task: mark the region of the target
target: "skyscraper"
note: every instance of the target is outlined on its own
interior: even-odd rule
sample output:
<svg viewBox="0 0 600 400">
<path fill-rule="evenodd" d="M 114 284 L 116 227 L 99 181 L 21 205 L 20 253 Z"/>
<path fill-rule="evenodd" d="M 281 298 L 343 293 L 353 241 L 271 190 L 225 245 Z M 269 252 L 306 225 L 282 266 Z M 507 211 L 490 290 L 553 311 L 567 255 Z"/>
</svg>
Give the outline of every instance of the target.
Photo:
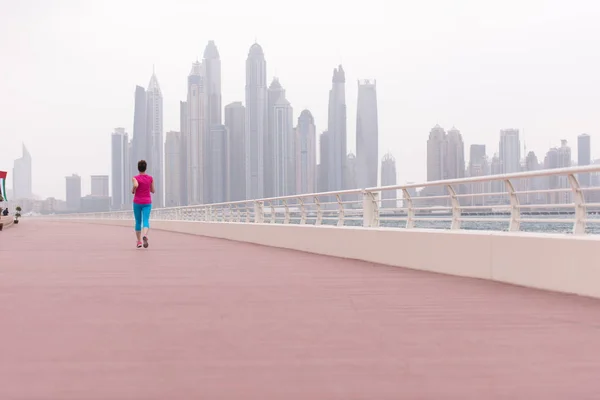
<svg viewBox="0 0 600 400">
<path fill-rule="evenodd" d="M 211 126 L 207 143 L 207 148 L 209 153 L 207 157 L 211 160 L 210 167 L 207 171 L 209 172 L 205 179 L 208 184 L 208 196 L 207 203 L 221 203 L 227 201 L 229 184 L 228 179 L 228 160 L 229 162 L 228 149 L 227 130 L 225 126 L 220 124 L 216 124 Z"/>
<path fill-rule="evenodd" d="M 434 181 L 446 179 L 445 171 L 446 173 L 446 165 L 447 147 L 446 134 L 443 128 L 436 124 L 435 127 L 431 129 L 427 143 L 427 181 Z"/>
<path fill-rule="evenodd" d="M 275 170 L 276 166 L 277 149 L 275 144 L 276 128 L 275 106 L 281 96 L 285 98 L 285 92 L 277 77 L 273 79 L 267 90 L 267 109 L 266 132 L 264 139 L 264 151 L 263 155 L 264 163 L 264 197 L 273 197 L 277 196 L 276 184 L 277 178 L 277 174 Z"/>
<path fill-rule="evenodd" d="M 180 101 L 180 133 L 181 149 L 179 157 L 180 172 L 180 177 L 181 181 L 180 185 L 179 201 L 182 206 L 188 204 L 188 153 L 189 133 L 187 128 L 188 118 L 188 107 L 186 101 Z"/>
<path fill-rule="evenodd" d="M 500 141 L 499 145 L 500 153 L 500 160 L 502 164 L 502 173 L 507 174 L 521 172 L 520 159 L 521 159 L 520 150 L 519 129 L 503 129 L 500 133 Z"/>
<path fill-rule="evenodd" d="M 245 128 L 246 124 L 245 108 L 241 102 L 235 102 L 225 106 L 225 124 L 228 133 L 229 159 L 229 201 L 238 201 L 246 199 L 246 185 Z"/>
<path fill-rule="evenodd" d="M 133 134 L 132 141 L 130 175 L 134 176 L 138 173 L 137 168 L 137 163 L 139 160 L 148 158 L 149 141 L 146 127 L 147 123 L 146 114 L 147 116 L 146 90 L 140 86 L 136 86 L 135 95 L 134 113 Z"/>
<path fill-rule="evenodd" d="M 587 134 L 582 134 L 578 136 L 578 146 L 577 150 L 578 152 L 578 157 L 577 162 L 579 166 L 586 166 L 590 165 L 591 161 L 591 149 L 590 136 Z M 590 187 L 590 173 L 585 174 L 579 174 L 578 178 L 581 187 Z"/>
<path fill-rule="evenodd" d="M 109 175 L 91 175 L 91 196 L 104 197 L 109 197 Z"/>
<path fill-rule="evenodd" d="M 264 156 L 265 174 L 264 181 L 265 197 L 274 197 L 294 194 L 295 190 L 295 164 L 294 160 L 295 154 L 294 146 L 295 144 L 293 130 L 293 110 L 289 102 L 286 98 L 285 91 L 280 84 L 278 79 L 275 77 L 268 90 L 268 131 Z"/>
<path fill-rule="evenodd" d="M 164 149 L 163 126 L 163 100 L 162 93 L 155 74 L 153 72 L 146 92 L 147 104 L 147 123 L 146 127 L 149 141 L 151 147 L 148 151 L 149 156 L 147 160 L 149 172 L 153 177 L 155 184 L 155 188 L 156 192 L 154 196 L 153 202 L 156 207 L 162 207 L 164 204 L 164 195 L 165 191 L 164 184 L 164 174 L 163 165 Z"/>
<path fill-rule="evenodd" d="M 345 94 L 345 73 L 341 65 L 333 70 L 332 85 L 329 95 L 328 130 L 328 153 L 325 158 L 327 163 L 327 186 L 329 191 L 343 190 L 343 189 L 355 186 L 355 183 L 344 182 L 347 157 L 346 109 Z M 347 176 L 353 175 L 349 173 Z"/>
<path fill-rule="evenodd" d="M 128 135 L 124 128 L 115 128 L 111 138 L 111 152 L 112 208 L 118 210 L 123 209 L 125 205 L 129 205 L 131 198 L 130 194 L 131 182 L 131 165 L 129 157 L 129 142 Z"/>
<path fill-rule="evenodd" d="M 378 117 L 376 87 L 376 81 L 371 82 L 366 80 L 358 83 L 357 121 L 356 122 L 357 177 L 358 187 L 361 188 L 376 187 L 378 182 L 378 166 L 379 162 L 378 149 Z"/>
<path fill-rule="evenodd" d="M 304 109 L 300 114 L 295 131 L 295 135 L 296 189 L 296 193 L 301 194 L 314 193 L 318 190 L 316 186 L 317 180 L 316 149 L 316 129 L 313 117 L 309 110 Z"/>
<path fill-rule="evenodd" d="M 213 165 L 219 164 L 220 160 L 213 160 L 211 157 L 214 153 L 209 142 L 211 140 L 213 127 L 222 124 L 221 98 L 221 63 L 219 53 L 214 41 L 210 40 L 206 46 L 203 57 L 202 68 L 204 72 L 205 98 L 205 132 L 204 137 L 203 171 L 200 173 L 204 175 L 204 203 L 213 203 L 215 198 L 222 198 L 221 194 L 217 195 L 213 195 L 211 181 Z M 222 191 L 226 193 L 226 188 Z"/>
<path fill-rule="evenodd" d="M 188 204 L 192 205 L 204 203 L 204 157 L 207 125 L 205 119 L 206 102 L 205 83 L 205 74 L 202 63 L 195 62 L 188 77 L 187 104 L 187 139 L 189 140 L 187 153 L 188 165 L 188 171 L 187 175 L 188 185 Z"/>
<path fill-rule="evenodd" d="M 165 203 L 166 207 L 172 207 L 184 205 L 183 188 L 187 183 L 184 175 L 186 166 L 182 161 L 183 155 L 186 151 L 183 140 L 183 134 L 175 131 L 171 131 L 166 133 L 165 152 Z"/>
<path fill-rule="evenodd" d="M 395 158 L 388 152 L 382 159 L 381 164 L 381 186 L 395 186 L 397 183 L 397 175 Z M 386 190 L 381 193 L 381 200 L 382 208 L 397 208 L 397 190 Z"/>
<path fill-rule="evenodd" d="M 13 176 L 13 192 L 12 196 L 15 200 L 22 199 L 33 199 L 32 186 L 32 159 L 30 154 L 25 145 L 23 143 L 22 148 L 22 157 L 14 161 Z"/>
<path fill-rule="evenodd" d="M 265 139 L 267 127 L 267 108 L 266 63 L 262 47 L 256 43 L 251 46 L 246 63 L 246 125 L 245 136 L 246 180 L 246 199 L 256 199 L 264 197 L 264 161 Z"/>
<path fill-rule="evenodd" d="M 473 144 L 470 146 L 469 167 L 469 176 L 473 177 L 476 176 L 488 175 L 489 174 L 487 162 L 486 151 L 486 146 L 482 144 Z"/>
<path fill-rule="evenodd" d="M 489 168 L 486 153 L 486 146 L 482 144 L 472 144 L 470 147 L 470 153 L 468 171 L 470 177 L 489 175 Z M 485 193 L 489 191 L 489 183 L 485 182 L 478 182 L 470 184 L 470 193 L 477 194 Z M 477 196 L 471 196 L 471 205 L 483 205 L 485 200 L 484 196 L 479 195 Z"/>
<path fill-rule="evenodd" d="M 445 172 L 445 179 L 458 179 L 464 177 L 465 169 L 464 144 L 459 130 L 454 127 L 448 131 L 446 139 L 447 143 L 446 150 L 447 150 Z"/>
<path fill-rule="evenodd" d="M 135 97 L 134 124 L 132 146 L 132 152 L 133 160 L 130 159 L 131 167 L 131 176 L 137 175 L 137 162 L 143 159 L 147 161 L 148 167 L 148 173 L 154 177 L 156 193 L 154 199 L 154 204 L 158 207 L 162 207 L 164 203 L 163 166 L 164 148 L 163 129 L 163 99 L 161 90 L 154 71 L 149 82 L 147 90 L 136 85 Z"/>
<path fill-rule="evenodd" d="M 67 210 L 71 212 L 76 212 L 80 210 L 81 206 L 81 180 L 80 176 L 74 174 L 71 176 L 66 177 L 66 202 Z"/>
<path fill-rule="evenodd" d="M 329 164 L 328 160 L 330 155 L 330 137 L 329 132 L 325 131 L 320 135 L 319 146 L 320 161 L 317 167 L 317 172 L 318 176 L 317 181 L 317 186 L 318 192 L 326 192 L 329 190 L 328 181 L 329 174 L 328 172 Z"/>
</svg>

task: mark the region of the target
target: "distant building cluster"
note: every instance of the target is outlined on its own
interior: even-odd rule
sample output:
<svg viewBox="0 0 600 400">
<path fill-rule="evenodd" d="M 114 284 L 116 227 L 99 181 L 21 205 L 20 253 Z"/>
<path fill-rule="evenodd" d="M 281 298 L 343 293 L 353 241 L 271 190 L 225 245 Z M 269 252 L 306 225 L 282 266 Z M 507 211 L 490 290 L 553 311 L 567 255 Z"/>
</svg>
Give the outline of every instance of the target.
<svg viewBox="0 0 600 400">
<path fill-rule="evenodd" d="M 578 135 L 578 151 L 576 164 L 572 160 L 571 150 L 566 140 L 562 140 L 560 146 L 550 148 L 541 161 L 532 150 L 523 157 L 521 153 L 522 145 L 518 129 L 501 129 L 499 139 L 499 151 L 489 158 L 484 144 L 472 144 L 469 150 L 469 163 L 465 166 L 464 144 L 460 132 L 455 127 L 447 131 L 437 125 L 431 129 L 427 143 L 427 180 L 432 181 L 491 175 L 507 174 L 545 169 L 567 168 L 575 164 L 582 166 L 590 165 L 591 161 L 590 135 L 586 134 Z M 458 189 L 463 194 L 474 194 L 469 198 L 472 205 L 490 205 L 506 203 L 507 197 L 501 193 L 507 192 L 503 181 L 476 183 Z M 569 189 L 570 185 L 566 177 L 551 176 L 529 179 L 515 180 L 515 190 L 527 192 L 554 189 Z M 548 204 L 571 203 L 571 192 L 565 190 L 564 192 L 542 193 L 528 193 L 519 199 L 521 203 L 528 204 L 544 203 Z M 581 187 L 600 186 L 600 175 L 581 174 L 578 178 Z M 442 194 L 445 188 L 436 186 L 423 189 L 420 193 L 421 196 L 434 196 Z M 588 201 L 599 201 L 597 192 L 588 192 Z M 445 200 L 429 202 L 433 205 L 443 203 Z M 482 193 L 493 193 L 482 197 Z"/>
<path fill-rule="evenodd" d="M 180 126 L 178 131 L 168 131 L 163 143 L 162 94 L 156 75 L 152 75 L 148 89 L 137 86 L 135 93 L 133 134 L 131 140 L 124 128 L 117 128 L 112 135 L 111 150 L 112 157 L 111 180 L 113 209 L 129 209 L 132 201 L 130 191 L 131 177 L 135 175 L 137 160 L 145 159 L 156 182 L 155 204 L 169 207 L 284 196 L 289 195 L 378 186 L 378 123 L 376 86 L 374 81 L 358 82 L 357 154 L 348 154 L 345 85 L 345 73 L 341 65 L 334 69 L 329 97 L 329 117 L 326 129 L 318 136 L 314 118 L 310 110 L 302 110 L 295 121 L 292 105 L 280 80 L 276 77 L 267 85 L 267 64 L 262 47 L 256 43 L 251 46 L 246 61 L 245 104 L 238 100 L 222 107 L 220 55 L 214 41 L 210 41 L 205 49 L 202 61 L 193 62 L 187 81 L 187 98 L 180 102 Z M 395 184 L 395 171 L 393 178 L 388 174 L 386 179 Z"/>
</svg>

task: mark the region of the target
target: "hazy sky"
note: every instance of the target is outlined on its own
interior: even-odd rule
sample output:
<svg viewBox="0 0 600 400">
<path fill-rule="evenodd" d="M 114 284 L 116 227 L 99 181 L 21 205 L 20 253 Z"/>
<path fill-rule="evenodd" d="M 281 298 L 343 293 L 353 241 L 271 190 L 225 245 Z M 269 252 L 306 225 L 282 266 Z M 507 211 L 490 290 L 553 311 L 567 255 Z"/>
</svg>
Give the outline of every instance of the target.
<svg viewBox="0 0 600 400">
<path fill-rule="evenodd" d="M 586 132 L 592 135 L 592 157 L 600 157 L 600 131 L 598 123 L 600 103 L 600 1 L 505 0 L 496 2 L 477 0 L 368 1 L 304 0 L 300 2 L 223 0 L 219 1 L 87 0 L 0 0 L 0 119 L 3 137 L 0 146 L 0 169 L 12 173 L 13 159 L 18 158 L 24 141 L 33 157 L 33 193 L 65 198 L 65 176 L 75 173 L 82 175 L 84 195 L 90 192 L 89 175 L 110 173 L 110 135 L 115 127 L 124 127 L 132 134 L 135 84 L 147 86 L 154 64 L 164 97 L 164 130 L 179 130 L 179 101 L 186 98 L 186 79 L 193 61 L 201 56 L 208 40 L 215 40 L 221 56 L 223 102 L 244 101 L 245 61 L 249 47 L 256 39 L 265 51 L 269 79 L 279 77 L 297 116 L 304 107 L 312 110 L 319 132 L 326 128 L 328 92 L 333 68 L 341 62 L 346 70 L 349 150 L 354 150 L 357 79 L 377 78 L 381 156 L 389 150 L 396 156 L 399 182 L 426 180 L 426 141 L 430 130 L 437 122 L 448 130 L 454 125 L 462 132 L 467 157 L 470 143 L 485 143 L 490 155 L 497 151 L 500 128 L 520 128 L 529 150 L 534 150 L 541 159 L 550 145 L 560 145 L 560 139 L 568 139 L 576 159 L 576 135 Z"/>
</svg>

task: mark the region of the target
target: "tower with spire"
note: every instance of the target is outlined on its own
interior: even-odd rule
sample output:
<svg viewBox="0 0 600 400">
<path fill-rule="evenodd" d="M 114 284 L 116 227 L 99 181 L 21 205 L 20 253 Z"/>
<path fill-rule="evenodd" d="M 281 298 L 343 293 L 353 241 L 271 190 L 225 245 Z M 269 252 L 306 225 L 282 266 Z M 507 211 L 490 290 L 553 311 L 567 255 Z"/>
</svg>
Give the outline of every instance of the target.
<svg viewBox="0 0 600 400">
<path fill-rule="evenodd" d="M 265 153 L 267 130 L 267 97 L 266 74 L 266 62 L 262 48 L 257 42 L 250 47 L 246 63 L 246 84 L 245 89 L 246 107 L 245 154 L 246 166 L 246 199 L 256 199 L 264 197 L 264 176 L 270 172 L 265 170 L 264 152 Z"/>
<path fill-rule="evenodd" d="M 164 203 L 164 149 L 163 126 L 163 96 L 155 73 L 153 72 L 146 91 L 146 124 L 147 138 L 149 146 L 147 159 L 149 172 L 153 177 L 156 191 L 153 201 L 156 207 L 163 207 Z"/>
<path fill-rule="evenodd" d="M 346 112 L 345 89 L 345 72 L 341 64 L 333 70 L 332 85 L 329 95 L 328 127 L 327 131 L 328 146 L 328 154 L 326 155 L 327 187 L 329 191 L 344 190 L 348 185 L 344 180 L 347 157 L 347 123 Z"/>
</svg>

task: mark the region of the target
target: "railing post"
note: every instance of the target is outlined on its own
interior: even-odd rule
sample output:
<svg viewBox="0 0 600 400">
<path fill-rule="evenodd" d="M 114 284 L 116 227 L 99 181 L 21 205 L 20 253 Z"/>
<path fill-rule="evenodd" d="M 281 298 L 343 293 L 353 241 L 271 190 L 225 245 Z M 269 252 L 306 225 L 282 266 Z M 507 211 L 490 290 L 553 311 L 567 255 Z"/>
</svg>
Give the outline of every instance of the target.
<svg viewBox="0 0 600 400">
<path fill-rule="evenodd" d="M 284 206 L 285 211 L 284 218 L 284 224 L 289 224 L 290 222 L 290 214 L 289 207 L 287 201 L 287 199 L 283 199 L 282 201 Z"/>
<path fill-rule="evenodd" d="M 571 188 L 573 192 L 573 198 L 575 209 L 575 219 L 573 227 L 573 234 L 585 234 L 586 230 L 587 209 L 586 208 L 584 195 L 580 187 L 578 180 L 574 174 L 569 174 L 568 178 Z"/>
<path fill-rule="evenodd" d="M 276 223 L 276 213 L 275 209 L 274 202 L 272 199 L 269 203 L 271 211 L 270 223 Z"/>
<path fill-rule="evenodd" d="M 254 222 L 257 223 L 263 223 L 264 221 L 264 210 L 263 205 L 265 204 L 261 201 L 254 201 Z"/>
<path fill-rule="evenodd" d="M 415 212 L 414 214 L 413 202 L 412 198 L 410 194 L 406 188 L 402 188 L 403 195 L 403 199 L 405 203 L 407 215 L 406 226 L 407 229 L 412 229 L 415 225 L 414 220 Z"/>
<path fill-rule="evenodd" d="M 511 213 L 509 227 L 509 231 L 513 232 L 516 231 L 520 231 L 520 209 L 518 196 L 511 181 L 507 178 L 504 182 L 507 191 L 509 195 L 510 202 L 511 208 Z"/>
<path fill-rule="evenodd" d="M 340 195 L 336 193 L 336 198 L 338 205 L 338 219 L 337 226 L 343 226 L 345 218 L 344 205 Z"/>
<path fill-rule="evenodd" d="M 379 209 L 378 205 L 379 197 L 379 192 L 375 192 L 363 190 L 362 194 L 363 200 L 363 227 L 379 227 Z"/>
<path fill-rule="evenodd" d="M 452 208 L 452 215 L 451 230 L 456 230 L 460 229 L 461 219 L 461 211 L 460 204 L 455 192 L 454 188 L 450 185 L 446 185 L 446 188 L 450 196 Z"/>
<path fill-rule="evenodd" d="M 300 224 L 303 225 L 306 223 L 307 216 L 306 213 L 306 209 L 303 198 L 301 197 L 299 198 L 298 198 L 300 206 L 301 211 Z"/>
<path fill-rule="evenodd" d="M 318 226 L 322 224 L 323 214 L 323 213 L 319 199 L 318 195 L 314 197 L 316 212 L 316 218 L 315 225 Z"/>
</svg>

